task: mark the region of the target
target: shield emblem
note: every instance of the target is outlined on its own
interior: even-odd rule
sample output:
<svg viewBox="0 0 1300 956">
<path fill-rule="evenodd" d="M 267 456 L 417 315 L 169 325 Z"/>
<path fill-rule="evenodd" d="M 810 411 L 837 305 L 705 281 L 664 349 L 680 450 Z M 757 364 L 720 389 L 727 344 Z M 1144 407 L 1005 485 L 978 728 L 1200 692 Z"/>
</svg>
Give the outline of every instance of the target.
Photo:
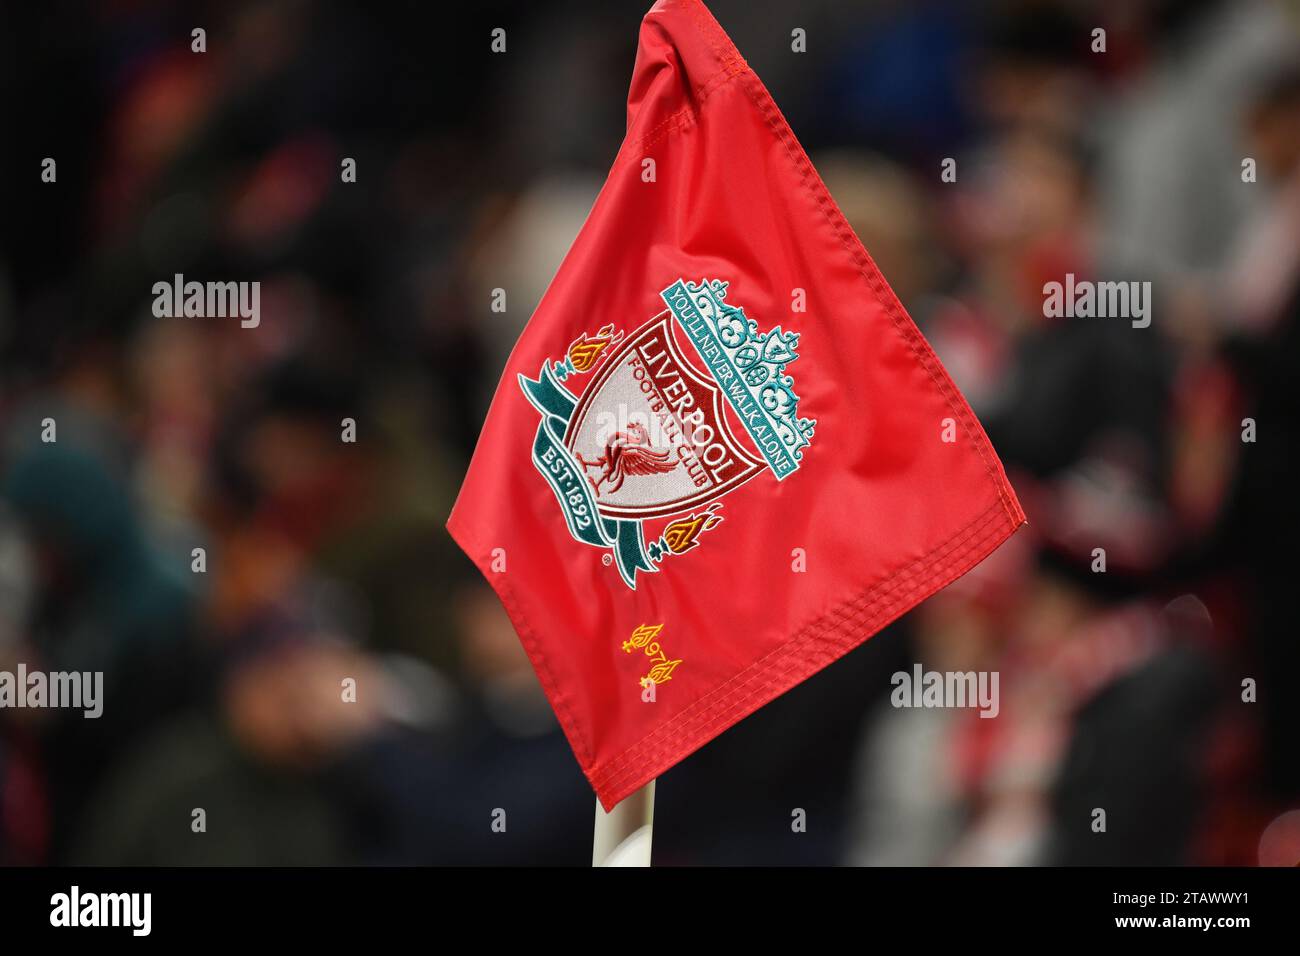
<svg viewBox="0 0 1300 956">
<path fill-rule="evenodd" d="M 731 491 L 766 466 L 762 460 L 738 441 L 727 422 L 726 403 L 716 382 L 691 364 L 677 344 L 669 311 L 664 311 L 625 340 L 583 391 L 565 432 L 564 443 L 587 474 L 600 512 L 609 517 L 640 519 L 667 515 L 701 506 Z"/>
</svg>

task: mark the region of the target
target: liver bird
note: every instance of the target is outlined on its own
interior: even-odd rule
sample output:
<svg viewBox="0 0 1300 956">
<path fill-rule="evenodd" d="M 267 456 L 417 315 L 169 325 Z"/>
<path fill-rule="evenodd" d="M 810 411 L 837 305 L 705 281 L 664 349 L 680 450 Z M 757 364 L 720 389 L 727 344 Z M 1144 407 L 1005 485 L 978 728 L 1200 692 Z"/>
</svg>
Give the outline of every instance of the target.
<svg viewBox="0 0 1300 956">
<path fill-rule="evenodd" d="M 587 476 L 598 496 L 601 492 L 601 485 L 609 481 L 607 492 L 612 493 L 620 489 L 628 475 L 648 475 L 671 472 L 678 463 L 671 459 L 671 450 L 654 448 L 650 444 L 647 429 L 639 423 L 632 422 L 626 432 L 616 432 L 607 442 L 602 456 L 593 461 L 587 461 L 580 455 L 576 455 L 577 460 L 586 468 L 601 468 L 601 472 L 597 477 Z"/>
</svg>

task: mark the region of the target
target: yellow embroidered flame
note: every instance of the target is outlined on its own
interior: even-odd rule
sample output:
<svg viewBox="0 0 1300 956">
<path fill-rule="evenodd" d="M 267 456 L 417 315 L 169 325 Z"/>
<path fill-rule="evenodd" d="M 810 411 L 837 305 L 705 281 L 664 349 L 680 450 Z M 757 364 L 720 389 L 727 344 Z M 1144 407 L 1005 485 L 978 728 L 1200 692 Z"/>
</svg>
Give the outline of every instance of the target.
<svg viewBox="0 0 1300 956">
<path fill-rule="evenodd" d="M 663 531 L 663 539 L 669 550 L 676 554 L 681 554 L 698 545 L 698 536 L 722 521 L 722 517 L 714 513 L 714 508 L 698 514 L 693 513 L 685 518 L 679 519 L 668 524 Z"/>
<path fill-rule="evenodd" d="M 623 651 L 630 653 L 635 649 L 644 647 L 662 630 L 663 624 L 653 626 L 642 625 L 635 629 L 629 639 L 622 644 Z"/>
<path fill-rule="evenodd" d="M 589 338 L 585 331 L 569 346 L 568 355 L 575 370 L 580 373 L 585 373 L 591 370 L 599 361 L 606 348 L 622 339 L 623 335 L 621 332 L 616 335 L 612 324 L 606 324 L 594 336 Z"/>
<path fill-rule="evenodd" d="M 664 683 L 671 679 L 672 673 L 681 662 L 680 658 L 679 660 L 664 661 L 653 666 L 645 677 L 650 680 L 658 684 Z"/>
<path fill-rule="evenodd" d="M 622 649 L 627 653 L 631 653 L 638 649 L 643 649 L 645 655 L 654 662 L 647 674 L 638 679 L 638 685 L 643 688 L 651 684 L 661 684 L 670 680 L 674 670 L 682 663 L 681 659 L 669 660 L 658 641 L 653 640 L 660 633 L 664 624 L 642 625 L 634 629 L 628 640 L 622 642 Z"/>
</svg>

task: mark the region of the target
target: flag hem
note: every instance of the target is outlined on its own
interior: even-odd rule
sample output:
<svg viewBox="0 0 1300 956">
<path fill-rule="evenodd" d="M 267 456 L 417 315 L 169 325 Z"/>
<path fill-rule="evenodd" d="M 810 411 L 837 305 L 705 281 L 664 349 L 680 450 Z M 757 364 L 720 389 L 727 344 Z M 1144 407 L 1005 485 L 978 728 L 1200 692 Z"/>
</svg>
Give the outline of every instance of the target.
<svg viewBox="0 0 1300 956">
<path fill-rule="evenodd" d="M 934 550 L 887 575 L 856 596 L 844 600 L 796 632 L 795 636 L 704 696 L 615 757 L 587 775 L 603 805 L 607 809 L 756 710 L 848 653 L 930 596 L 957 580 L 991 553 L 1025 521 L 1008 515 L 997 501 L 981 515 Z"/>
<path fill-rule="evenodd" d="M 753 712 L 854 649 L 903 614 L 969 571 L 1005 541 L 1025 520 L 1018 507 L 1010 514 L 999 499 L 930 552 L 904 564 L 856 595 L 843 600 L 799 630 L 791 638 L 702 697 L 601 766 L 592 766 L 591 750 L 551 672 L 531 625 L 505 575 L 490 572 L 489 553 L 453 513 L 447 524 L 448 532 L 471 558 L 500 599 L 515 628 L 581 768 L 607 812 L 621 800 Z"/>
</svg>

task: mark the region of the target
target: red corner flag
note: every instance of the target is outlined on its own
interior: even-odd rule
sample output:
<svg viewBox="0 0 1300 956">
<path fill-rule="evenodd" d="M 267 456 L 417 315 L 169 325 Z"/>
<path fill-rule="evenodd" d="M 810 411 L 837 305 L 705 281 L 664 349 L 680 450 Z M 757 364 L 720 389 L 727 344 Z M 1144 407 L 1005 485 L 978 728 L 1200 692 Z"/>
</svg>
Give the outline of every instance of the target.
<svg viewBox="0 0 1300 956">
<path fill-rule="evenodd" d="M 659 0 L 644 19 L 629 97 L 627 136 L 591 213 L 509 359 L 448 527 L 504 603 L 585 774 L 606 810 L 738 721 L 841 656 L 981 561 L 1024 522 L 1024 515 L 980 424 L 846 222 L 765 88 L 700 0 Z"/>
</svg>

